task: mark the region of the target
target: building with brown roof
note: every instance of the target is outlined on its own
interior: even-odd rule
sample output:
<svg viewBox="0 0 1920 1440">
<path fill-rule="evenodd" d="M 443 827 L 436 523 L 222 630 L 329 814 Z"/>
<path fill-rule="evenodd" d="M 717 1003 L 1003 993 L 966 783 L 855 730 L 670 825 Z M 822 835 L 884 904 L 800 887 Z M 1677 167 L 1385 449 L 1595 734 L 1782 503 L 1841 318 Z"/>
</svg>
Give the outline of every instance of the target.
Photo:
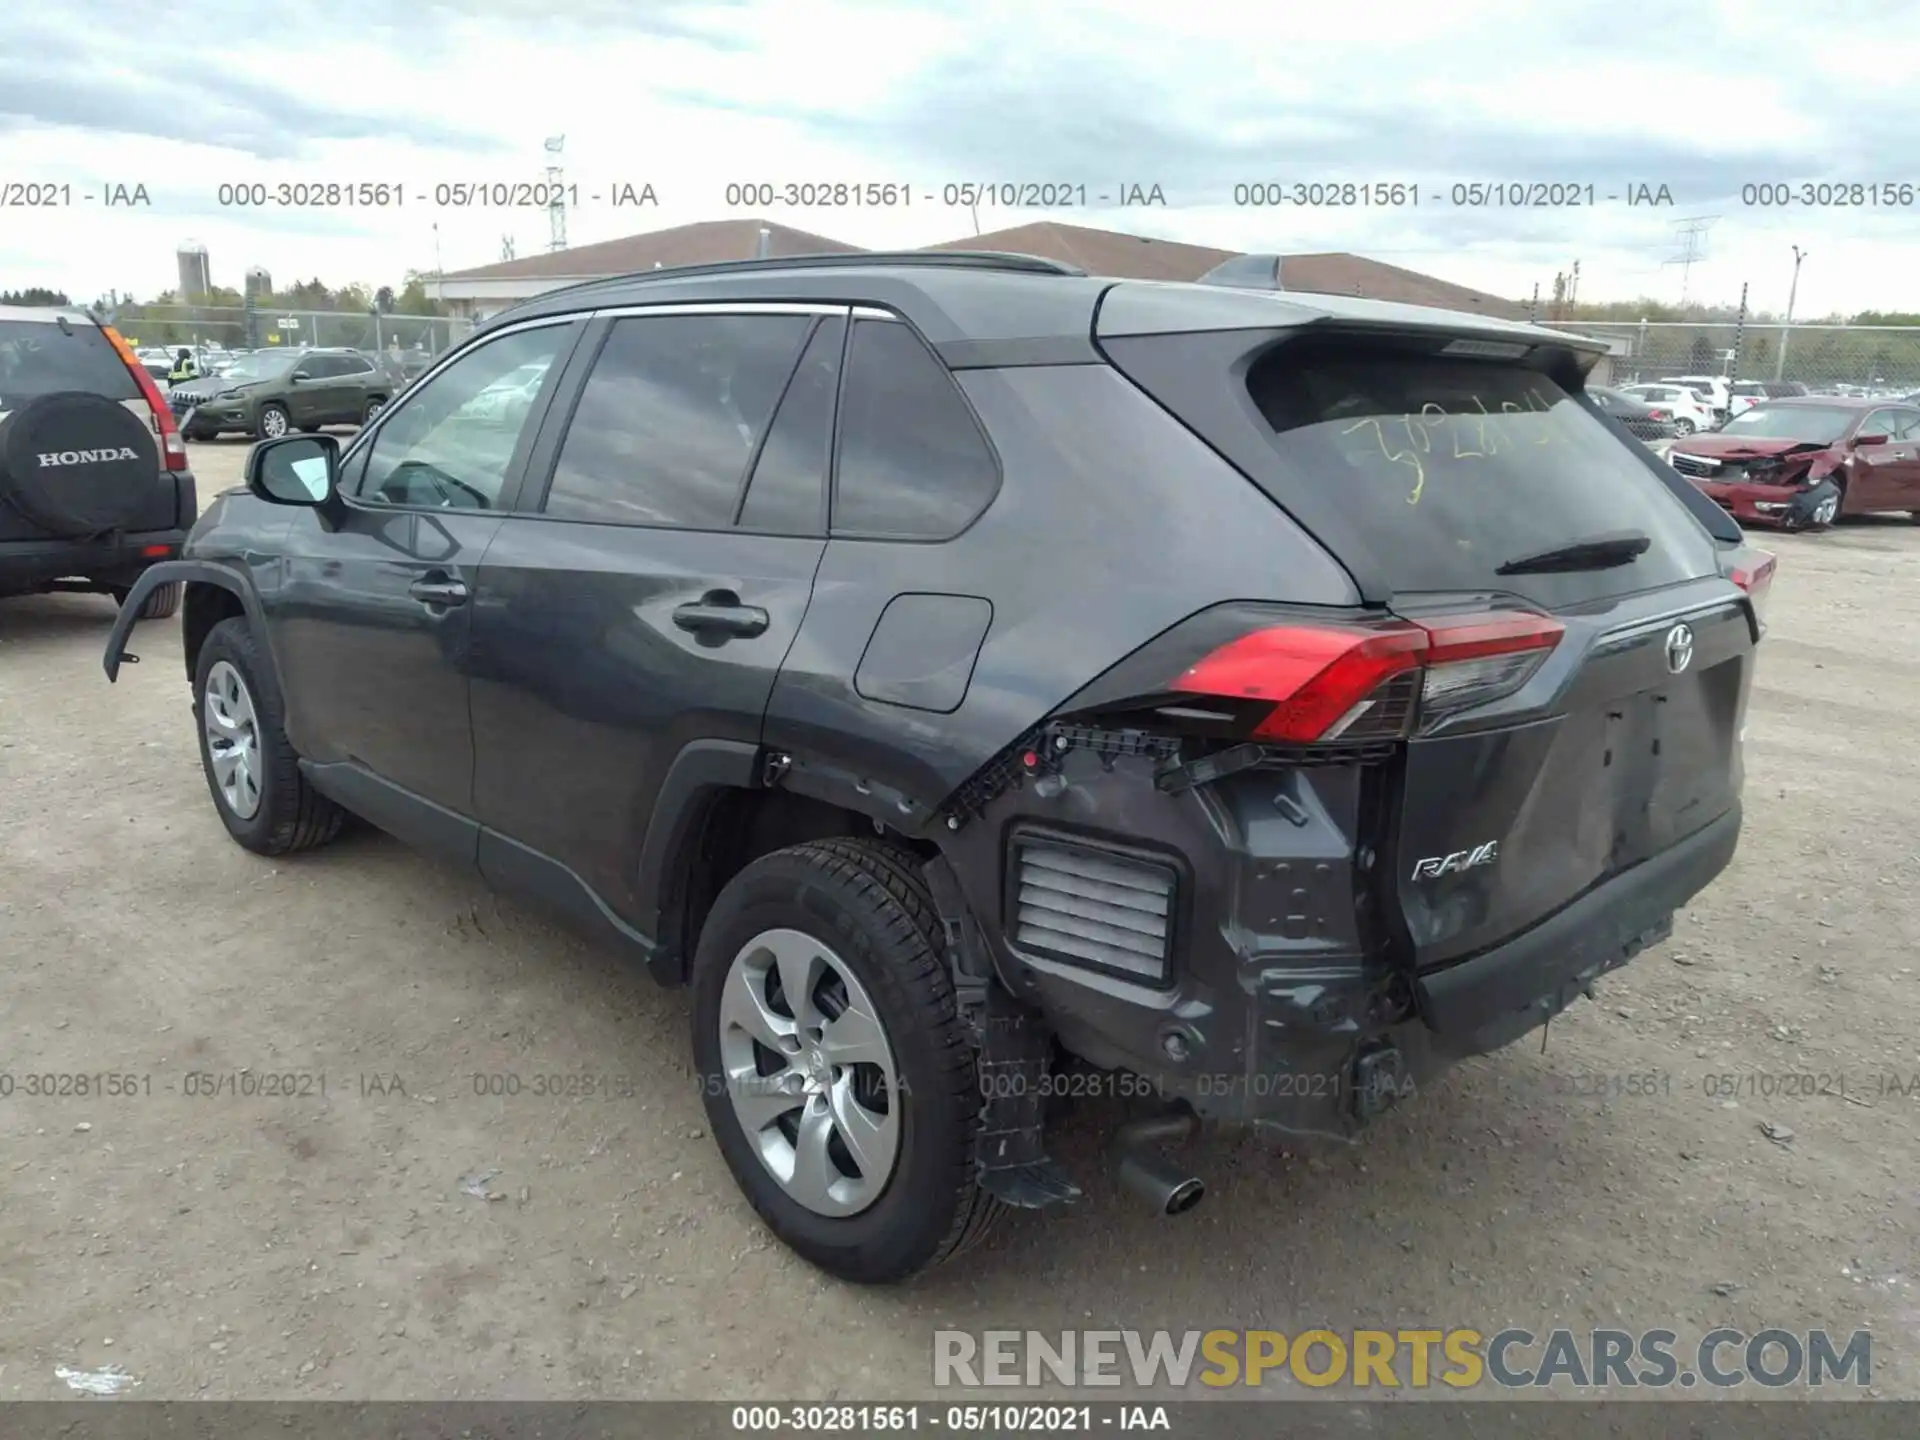
<svg viewBox="0 0 1920 1440">
<path fill-rule="evenodd" d="M 864 248 L 769 221 L 746 219 L 696 223 L 450 273 L 426 280 L 428 294 L 445 302 L 454 316 L 475 322 L 545 291 L 586 280 L 668 266 L 799 254 L 864 253 Z M 939 243 L 925 249 L 1011 251 L 1057 260 L 1096 275 L 1155 281 L 1194 281 L 1240 252 L 1045 220 Z M 1413 271 L 1346 252 L 1279 256 L 1278 289 L 1348 295 L 1520 319 L 1527 318 L 1525 305 Z"/>
<path fill-rule="evenodd" d="M 761 257 L 829 253 L 862 253 L 865 248 L 770 221 L 744 219 L 701 222 L 528 256 L 425 278 L 428 297 L 442 300 L 456 318 L 477 321 L 547 291 L 588 280 L 667 267 Z"/>
</svg>

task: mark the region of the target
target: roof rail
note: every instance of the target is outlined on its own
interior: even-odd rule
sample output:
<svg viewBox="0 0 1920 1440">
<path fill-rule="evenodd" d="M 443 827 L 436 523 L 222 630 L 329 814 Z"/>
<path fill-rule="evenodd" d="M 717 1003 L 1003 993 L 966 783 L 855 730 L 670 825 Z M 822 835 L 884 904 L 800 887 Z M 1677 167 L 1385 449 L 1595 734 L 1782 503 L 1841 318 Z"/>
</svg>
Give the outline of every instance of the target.
<svg viewBox="0 0 1920 1440">
<path fill-rule="evenodd" d="M 857 251 L 754 258 L 665 267 L 593 278 L 540 293 L 523 304 L 599 287 L 678 280 L 702 276 L 863 266 L 899 266 L 985 270 L 1081 277 L 1088 273 L 1083 269 L 1043 257 L 1015 252 L 949 250 L 945 251 Z"/>
</svg>

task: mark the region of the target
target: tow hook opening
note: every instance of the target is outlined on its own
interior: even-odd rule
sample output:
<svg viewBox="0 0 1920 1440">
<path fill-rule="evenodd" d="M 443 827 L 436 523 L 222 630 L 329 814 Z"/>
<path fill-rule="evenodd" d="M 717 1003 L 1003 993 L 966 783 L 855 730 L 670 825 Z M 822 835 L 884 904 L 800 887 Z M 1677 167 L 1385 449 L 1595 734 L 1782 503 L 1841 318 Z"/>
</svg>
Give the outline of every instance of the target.
<svg viewBox="0 0 1920 1440">
<path fill-rule="evenodd" d="M 1164 1216 L 1182 1215 L 1196 1207 L 1205 1195 L 1205 1183 L 1165 1151 L 1167 1147 L 1189 1141 L 1198 1130 L 1198 1118 L 1189 1110 L 1184 1109 L 1134 1120 L 1119 1127 L 1113 1137 L 1114 1174 L 1121 1187 L 1145 1203 L 1155 1213 Z"/>
<path fill-rule="evenodd" d="M 1354 1106 L 1360 1121 L 1369 1121 L 1389 1110 L 1409 1087 L 1408 1071 L 1400 1051 L 1390 1043 L 1363 1051 L 1354 1060 L 1353 1083 Z"/>
</svg>

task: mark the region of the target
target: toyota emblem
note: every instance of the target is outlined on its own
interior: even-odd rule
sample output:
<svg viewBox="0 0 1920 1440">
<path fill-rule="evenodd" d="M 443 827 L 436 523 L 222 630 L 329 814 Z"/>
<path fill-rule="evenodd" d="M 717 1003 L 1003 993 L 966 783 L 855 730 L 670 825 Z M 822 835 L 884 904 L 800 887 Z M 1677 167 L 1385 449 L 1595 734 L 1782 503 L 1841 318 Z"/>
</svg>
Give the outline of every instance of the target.
<svg viewBox="0 0 1920 1440">
<path fill-rule="evenodd" d="M 1693 656 L 1694 634 L 1687 624 L 1677 624 L 1669 631 L 1665 640 L 1665 654 L 1667 666 L 1670 672 L 1677 675 L 1687 669 Z"/>
</svg>

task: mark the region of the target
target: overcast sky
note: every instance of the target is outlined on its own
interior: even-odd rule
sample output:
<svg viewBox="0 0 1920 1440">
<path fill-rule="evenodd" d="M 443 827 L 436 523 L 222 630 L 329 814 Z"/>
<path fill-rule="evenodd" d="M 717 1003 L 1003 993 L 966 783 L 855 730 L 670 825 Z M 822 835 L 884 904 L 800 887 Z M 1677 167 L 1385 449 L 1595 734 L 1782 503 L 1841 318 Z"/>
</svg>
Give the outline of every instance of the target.
<svg viewBox="0 0 1920 1440">
<path fill-rule="evenodd" d="M 1159 185 L 1167 208 L 980 211 L 983 230 L 1050 218 L 1236 249 L 1356 252 L 1518 298 L 1581 261 L 1580 299 L 1682 298 L 1682 224 L 1709 221 L 1685 284 L 1690 299 L 1733 302 L 1746 281 L 1756 310 L 1784 309 L 1796 243 L 1807 252 L 1796 309 L 1803 318 L 1870 307 L 1920 311 L 1920 200 L 1858 208 L 1752 206 L 1741 187 L 1771 182 L 1894 182 L 1920 188 L 1920 4 L 1912 0 L 1698 3 L 1668 9 L 1492 0 L 1311 6 L 997 0 L 737 0 L 697 4 L 612 0 L 397 5 L 347 0 L 295 7 L 202 0 L 169 11 L 98 0 L 0 6 L 0 183 L 70 184 L 67 208 L 0 208 L 0 289 L 40 283 L 88 300 L 111 287 L 146 298 L 175 284 L 175 246 L 190 238 L 208 246 L 215 283 L 238 286 L 246 267 L 264 265 L 280 286 L 301 278 L 398 284 L 407 269 L 462 268 L 547 248 L 545 212 L 433 207 L 436 184 L 541 179 L 546 136 L 565 135 L 565 175 L 582 193 L 566 224 L 573 244 L 703 219 L 761 216 L 867 246 L 926 244 L 971 233 L 969 212 L 937 203 L 949 182 L 1050 182 L 1098 194 Z M 220 184 L 251 182 L 399 182 L 405 203 L 388 210 L 245 210 L 219 204 Z M 904 181 L 913 203 L 891 210 L 727 206 L 730 181 Z M 1417 209 L 1236 208 L 1235 186 L 1257 182 L 1415 182 Z M 1599 203 L 1576 209 L 1474 208 L 1450 203 L 1455 183 L 1593 185 Z M 123 210 L 82 198 L 112 184 L 145 185 L 152 207 Z M 654 186 L 657 209 L 615 209 L 606 198 L 620 182 Z M 1674 205 L 1629 207 L 1622 195 L 1667 186 Z"/>
</svg>

